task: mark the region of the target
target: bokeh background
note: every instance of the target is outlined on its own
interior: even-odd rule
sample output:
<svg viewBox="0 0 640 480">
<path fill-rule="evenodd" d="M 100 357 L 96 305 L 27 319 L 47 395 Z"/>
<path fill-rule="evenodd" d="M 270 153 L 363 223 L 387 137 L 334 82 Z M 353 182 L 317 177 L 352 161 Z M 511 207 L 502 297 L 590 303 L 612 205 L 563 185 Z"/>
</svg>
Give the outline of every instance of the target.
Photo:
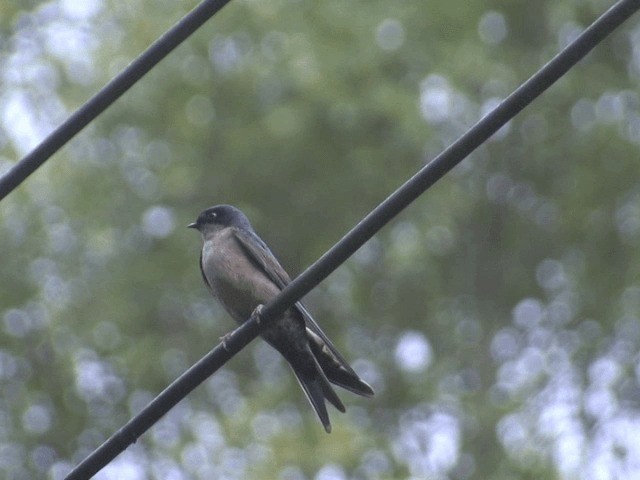
<svg viewBox="0 0 640 480">
<path fill-rule="evenodd" d="M 209 296 L 198 273 L 199 237 L 184 227 L 209 205 L 231 203 L 241 207 L 293 276 L 309 265 L 393 190 L 499 102 L 614 2 L 606 0 L 367 1 L 234 0 L 0 204 L 0 478 L 58 480 L 232 329 L 233 323 Z M 378 394 L 371 400 L 340 392 L 349 410 L 343 415 L 332 409 L 333 434 L 325 434 L 284 362 L 261 341 L 256 341 L 173 410 L 96 478 L 129 480 L 246 479 L 628 479 L 640 476 L 640 92 L 640 16 L 626 23 L 558 83 L 398 217 L 304 300 L 321 325 Z M 0 1 L 0 172 L 7 169 L 194 5 L 196 1 L 132 0 Z"/>
</svg>

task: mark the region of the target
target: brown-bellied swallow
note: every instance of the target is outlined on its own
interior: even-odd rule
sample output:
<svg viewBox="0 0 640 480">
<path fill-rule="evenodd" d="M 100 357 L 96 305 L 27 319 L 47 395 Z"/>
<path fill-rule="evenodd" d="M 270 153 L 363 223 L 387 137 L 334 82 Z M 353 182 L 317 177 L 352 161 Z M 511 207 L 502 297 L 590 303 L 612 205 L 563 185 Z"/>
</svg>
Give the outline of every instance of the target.
<svg viewBox="0 0 640 480">
<path fill-rule="evenodd" d="M 189 227 L 201 232 L 203 240 L 200 262 L 202 276 L 209 289 L 235 321 L 240 324 L 249 319 L 256 308 L 269 302 L 290 282 L 290 278 L 263 240 L 255 233 L 246 216 L 238 209 L 229 205 L 218 205 L 203 211 Z M 369 397 L 374 395 L 372 388 L 359 377 L 316 323 L 302 303 L 298 302 L 264 329 L 260 335 L 287 360 L 301 386 L 327 432 L 332 430 L 325 403 L 325 398 L 340 411 L 344 413 L 345 407 L 333 389 L 332 383 L 359 395 Z"/>
</svg>

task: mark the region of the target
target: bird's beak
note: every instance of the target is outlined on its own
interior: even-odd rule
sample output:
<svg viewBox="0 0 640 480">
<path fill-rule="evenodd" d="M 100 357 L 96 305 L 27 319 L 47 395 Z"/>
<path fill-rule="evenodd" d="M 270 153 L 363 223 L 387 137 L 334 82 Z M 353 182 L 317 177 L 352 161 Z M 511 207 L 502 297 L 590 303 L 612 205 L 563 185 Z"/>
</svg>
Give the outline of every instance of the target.
<svg viewBox="0 0 640 480">
<path fill-rule="evenodd" d="M 198 228 L 198 226 L 197 222 L 194 222 L 187 225 L 187 228 Z"/>
</svg>

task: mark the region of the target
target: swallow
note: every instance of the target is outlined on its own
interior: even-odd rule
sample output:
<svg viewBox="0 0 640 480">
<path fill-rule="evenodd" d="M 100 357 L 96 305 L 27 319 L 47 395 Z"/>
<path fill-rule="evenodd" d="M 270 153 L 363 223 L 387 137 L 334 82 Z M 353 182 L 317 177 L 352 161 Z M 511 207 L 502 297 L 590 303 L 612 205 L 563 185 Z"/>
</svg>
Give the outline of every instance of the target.
<svg viewBox="0 0 640 480">
<path fill-rule="evenodd" d="M 248 320 L 255 310 L 268 303 L 292 280 L 265 243 L 255 232 L 245 214 L 231 205 L 219 205 L 206 209 L 187 227 L 196 229 L 201 233 L 203 244 L 200 257 L 200 268 L 203 279 L 209 290 L 236 322 L 240 324 Z M 336 385 L 364 397 L 370 397 L 375 394 L 370 385 L 360 378 L 321 329 L 301 302 L 296 304 L 262 330 L 261 337 L 280 353 L 290 365 L 298 381 L 328 434 L 332 429 L 325 402 L 329 401 L 338 411 L 345 412 L 345 407 L 331 385 Z"/>
</svg>

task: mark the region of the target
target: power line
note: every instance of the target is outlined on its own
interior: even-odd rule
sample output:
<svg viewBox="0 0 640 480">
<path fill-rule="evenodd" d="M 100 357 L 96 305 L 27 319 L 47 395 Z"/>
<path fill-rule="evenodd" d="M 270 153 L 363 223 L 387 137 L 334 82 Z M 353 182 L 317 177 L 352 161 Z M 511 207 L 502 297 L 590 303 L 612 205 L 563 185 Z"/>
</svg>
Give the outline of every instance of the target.
<svg viewBox="0 0 640 480">
<path fill-rule="evenodd" d="M 175 405 L 258 335 L 260 328 L 277 317 L 321 282 L 385 225 L 432 185 L 496 132 L 561 77 L 608 35 L 640 8 L 640 0 L 621 0 L 601 16 L 574 41 L 511 94 L 499 105 L 398 189 L 367 216 L 319 259 L 294 280 L 272 301 L 263 308 L 260 318 L 260 325 L 254 315 L 225 339 L 225 346 L 219 345 L 171 384 L 146 407 L 95 451 L 67 476 L 65 480 L 84 480 L 92 476 L 132 443 Z"/>
<path fill-rule="evenodd" d="M 275 317 L 283 313 L 287 308 L 309 292 L 336 269 L 377 232 L 419 196 L 471 153 L 560 78 L 599 43 L 640 8 L 640 0 L 620 0 L 600 17 L 570 44 L 514 91 L 494 109 L 430 162 L 372 211 L 326 253 L 293 281 L 271 302 L 263 309 L 263 317 L 267 318 Z"/>
<path fill-rule="evenodd" d="M 96 94 L 71 115 L 55 130 L 49 135 L 33 150 L 18 162 L 0 178 L 0 201 L 15 189 L 30 175 L 79 132 L 105 110 L 174 49 L 187 38 L 231 0 L 204 0 L 163 35 Z"/>
</svg>

